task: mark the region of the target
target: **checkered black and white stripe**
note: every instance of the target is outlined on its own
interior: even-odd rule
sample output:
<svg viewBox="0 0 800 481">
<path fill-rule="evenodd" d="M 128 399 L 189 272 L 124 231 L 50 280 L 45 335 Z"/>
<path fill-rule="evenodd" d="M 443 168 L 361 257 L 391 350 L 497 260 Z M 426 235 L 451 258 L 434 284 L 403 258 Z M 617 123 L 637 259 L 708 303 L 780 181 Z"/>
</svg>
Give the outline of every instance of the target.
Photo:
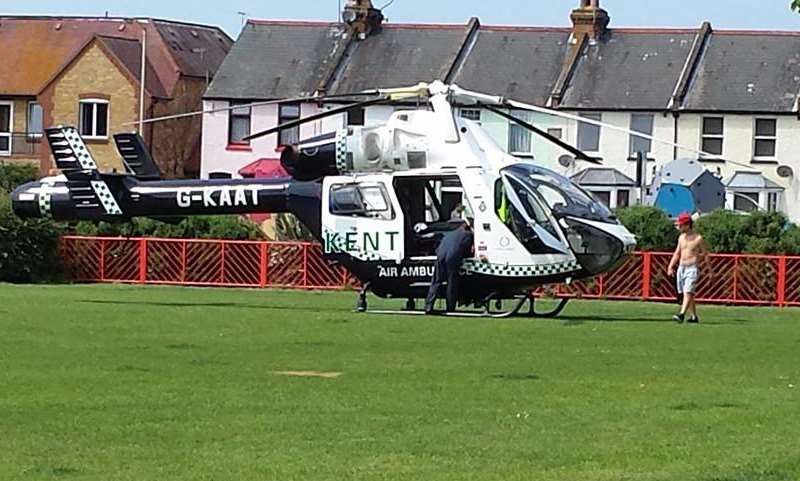
<svg viewBox="0 0 800 481">
<path fill-rule="evenodd" d="M 337 132 L 336 139 L 336 164 L 337 170 L 341 173 L 348 172 L 347 163 L 347 130 L 344 129 Z"/>
<path fill-rule="evenodd" d="M 62 170 L 97 170 L 97 165 L 76 128 L 72 127 L 58 127 L 51 129 L 47 129 L 46 133 L 57 167 Z"/>
<path fill-rule="evenodd" d="M 99 181 L 91 181 L 92 188 L 101 204 L 108 215 L 122 215 L 122 210 L 105 182 L 101 180 Z"/>
<path fill-rule="evenodd" d="M 467 272 L 502 277 L 546 277 L 561 274 L 571 273 L 580 270 L 580 265 L 575 260 L 566 262 L 550 264 L 524 265 L 504 265 L 483 263 L 475 261 L 468 261 L 464 263 L 464 268 Z"/>
<path fill-rule="evenodd" d="M 39 210 L 42 217 L 45 218 L 50 217 L 52 208 L 52 193 L 48 186 L 43 185 L 39 192 L 38 200 Z"/>
</svg>

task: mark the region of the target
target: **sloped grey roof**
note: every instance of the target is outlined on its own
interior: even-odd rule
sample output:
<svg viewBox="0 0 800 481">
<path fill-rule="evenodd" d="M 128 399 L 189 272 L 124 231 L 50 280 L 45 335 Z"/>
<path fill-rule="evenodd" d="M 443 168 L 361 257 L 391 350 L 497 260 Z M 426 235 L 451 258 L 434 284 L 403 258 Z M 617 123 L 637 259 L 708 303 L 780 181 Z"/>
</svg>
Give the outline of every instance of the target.
<svg viewBox="0 0 800 481">
<path fill-rule="evenodd" d="M 489 27 L 481 26 L 474 44 L 462 65 L 456 72 L 452 81 L 462 87 L 471 90 L 505 96 L 517 100 L 542 105 L 546 103 L 561 70 L 567 50 L 567 44 L 570 34 L 570 29 L 537 28 Z"/>
<path fill-rule="evenodd" d="M 785 190 L 782 186 L 764 176 L 763 174 L 756 172 L 736 172 L 732 177 L 725 182 L 726 187 L 737 189 L 755 189 L 762 190 L 766 189 L 771 190 Z"/>
<path fill-rule="evenodd" d="M 563 108 L 610 109 L 666 109 L 687 59 L 697 30 L 639 30 L 611 29 L 602 42 L 586 46 L 576 66 L 575 71 L 561 103 Z"/>
<path fill-rule="evenodd" d="M 800 33 L 740 32 L 715 31 L 709 40 L 686 98 L 683 107 L 690 110 L 754 111 L 774 112 L 791 112 L 795 105 L 796 98 L 800 90 Z"/>
<path fill-rule="evenodd" d="M 616 169 L 610 168 L 604 168 L 590 167 L 572 176 L 571 179 L 580 185 L 591 186 L 626 186 L 631 187 L 636 185 L 634 180 L 624 174 Z"/>
<path fill-rule="evenodd" d="M 206 98 L 249 99 L 270 99 L 283 98 L 312 93 L 317 89 L 324 66 L 329 61 L 342 32 L 341 27 L 334 23 L 249 21 L 226 58 L 206 93 Z"/>
<path fill-rule="evenodd" d="M 467 25 L 429 25 L 398 24 L 384 26 L 380 32 L 371 35 L 367 38 L 356 42 L 351 51 L 343 60 L 336 77 L 329 87 L 329 92 L 333 94 L 355 92 L 384 87 L 399 87 L 437 80 L 444 80 L 460 50 L 467 32 Z"/>
</svg>

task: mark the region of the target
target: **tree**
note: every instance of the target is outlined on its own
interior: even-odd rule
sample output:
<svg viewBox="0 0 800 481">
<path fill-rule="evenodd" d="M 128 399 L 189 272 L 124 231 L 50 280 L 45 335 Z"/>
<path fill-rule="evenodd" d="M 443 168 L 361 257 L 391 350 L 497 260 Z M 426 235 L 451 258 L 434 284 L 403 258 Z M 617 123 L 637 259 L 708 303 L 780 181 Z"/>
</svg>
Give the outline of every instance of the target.
<svg viewBox="0 0 800 481">
<path fill-rule="evenodd" d="M 800 0 L 793 0 L 792 5 L 793 6 L 791 6 L 793 10 L 800 12 Z"/>
</svg>

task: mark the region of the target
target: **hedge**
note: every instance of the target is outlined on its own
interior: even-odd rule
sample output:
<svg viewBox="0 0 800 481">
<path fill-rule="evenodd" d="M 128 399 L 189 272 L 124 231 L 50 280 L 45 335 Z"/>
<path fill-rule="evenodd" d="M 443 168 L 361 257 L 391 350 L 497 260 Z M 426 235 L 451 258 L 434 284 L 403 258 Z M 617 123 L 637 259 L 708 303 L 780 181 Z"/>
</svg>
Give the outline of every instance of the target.
<svg viewBox="0 0 800 481">
<path fill-rule="evenodd" d="M 776 212 L 758 212 L 746 215 L 724 210 L 718 210 L 702 217 L 696 222 L 696 229 L 703 236 L 713 253 L 767 254 L 772 255 L 784 254 L 789 255 L 800 255 L 800 227 L 790 223 L 784 214 Z M 667 251 L 675 250 L 678 234 L 673 222 L 659 208 L 646 206 L 635 206 L 618 210 L 617 215 L 622 223 L 638 238 L 638 250 Z"/>
</svg>

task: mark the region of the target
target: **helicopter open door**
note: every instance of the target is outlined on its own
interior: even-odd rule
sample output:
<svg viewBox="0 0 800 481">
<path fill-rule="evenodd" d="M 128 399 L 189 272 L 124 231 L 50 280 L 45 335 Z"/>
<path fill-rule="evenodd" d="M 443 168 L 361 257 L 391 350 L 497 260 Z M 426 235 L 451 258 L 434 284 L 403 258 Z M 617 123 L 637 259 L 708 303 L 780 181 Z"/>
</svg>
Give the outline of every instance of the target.
<svg viewBox="0 0 800 481">
<path fill-rule="evenodd" d="M 500 196 L 506 196 L 511 205 L 509 222 L 510 228 L 531 254 L 545 254 L 549 253 L 568 254 L 570 250 L 566 239 L 555 218 L 536 193 L 517 179 L 507 173 L 503 172 L 497 182 L 496 190 Z"/>
<path fill-rule="evenodd" d="M 348 255 L 363 261 L 393 261 L 399 263 L 404 259 L 404 217 L 397 198 L 391 187 L 391 176 L 382 174 L 355 177 L 347 176 L 325 177 L 323 181 L 322 210 L 322 232 L 324 253 L 331 256 Z"/>
</svg>

